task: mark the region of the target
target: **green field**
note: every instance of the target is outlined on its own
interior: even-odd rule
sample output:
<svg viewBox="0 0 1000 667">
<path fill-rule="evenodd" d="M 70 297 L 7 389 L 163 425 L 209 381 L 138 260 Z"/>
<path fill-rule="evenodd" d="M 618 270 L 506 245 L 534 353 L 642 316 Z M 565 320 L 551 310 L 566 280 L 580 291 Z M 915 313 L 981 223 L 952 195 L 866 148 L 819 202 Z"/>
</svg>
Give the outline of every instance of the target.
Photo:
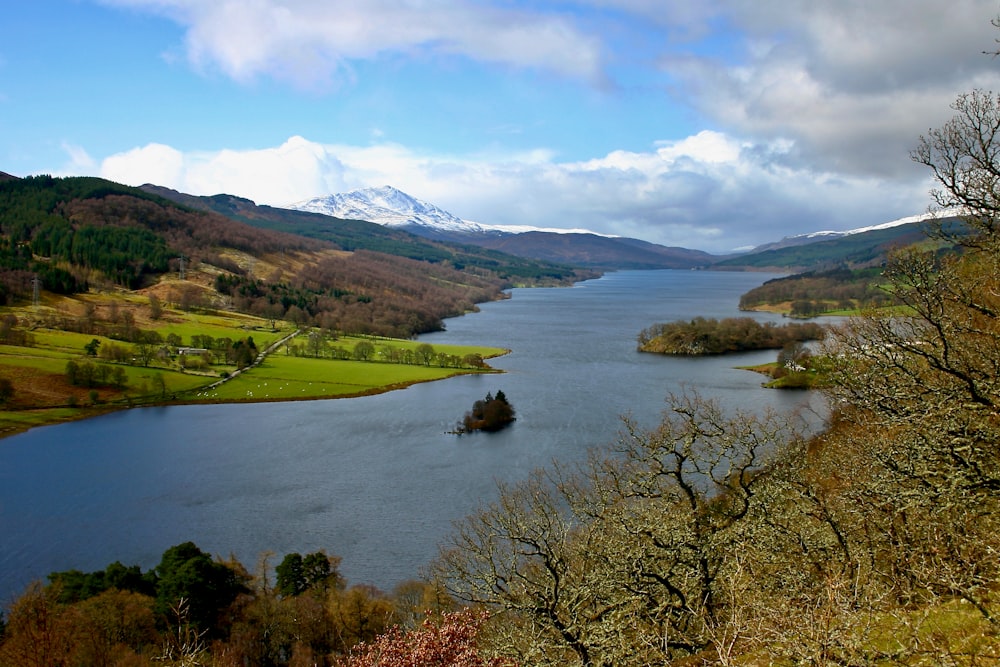
<svg viewBox="0 0 1000 667">
<path fill-rule="evenodd" d="M 469 370 L 373 362 L 319 359 L 286 356 L 280 353 L 269 356 L 263 364 L 249 372 L 240 374 L 215 389 L 198 392 L 196 401 L 250 401 L 318 399 L 371 394 L 415 383 L 447 378 L 462 372 L 475 372 Z"/>
<path fill-rule="evenodd" d="M 83 418 L 118 409 L 140 405 L 180 403 L 306 400 L 369 395 L 460 374 L 494 372 L 486 363 L 479 368 L 454 362 L 478 354 L 483 360 L 506 353 L 504 349 L 448 345 L 434 346 L 435 359 L 416 364 L 412 353 L 409 363 L 396 363 L 400 351 L 428 350 L 427 344 L 418 341 L 355 336 L 325 337 L 322 349 L 312 349 L 308 342 L 317 330 L 305 330 L 267 356 L 262 363 L 237 373 L 237 366 L 213 363 L 198 370 L 184 369 L 175 347 L 163 346 L 163 353 L 150 360 L 148 366 L 139 365 L 131 342 L 34 325 L 24 328 L 31 340 L 27 346 L 0 344 L 0 379 L 8 381 L 14 390 L 0 410 L 0 437 L 41 425 Z M 237 313 L 192 313 L 166 309 L 162 320 L 142 322 L 142 329 L 157 331 L 164 340 L 172 334 L 180 337 L 182 347 L 197 335 L 236 341 L 251 337 L 261 353 L 270 345 L 297 331 L 291 323 L 277 321 L 274 329 L 267 320 Z M 70 385 L 66 366 L 70 363 L 125 371 L 125 387 Z M 87 354 L 85 347 L 95 339 L 104 347 L 114 345 L 129 349 L 127 363 L 116 363 Z M 373 351 L 368 360 L 350 359 L 359 343 Z M 16 315 L 20 322 L 31 322 L 31 311 L 3 309 Z M 442 365 L 440 354 L 451 358 L 452 365 Z"/>
</svg>

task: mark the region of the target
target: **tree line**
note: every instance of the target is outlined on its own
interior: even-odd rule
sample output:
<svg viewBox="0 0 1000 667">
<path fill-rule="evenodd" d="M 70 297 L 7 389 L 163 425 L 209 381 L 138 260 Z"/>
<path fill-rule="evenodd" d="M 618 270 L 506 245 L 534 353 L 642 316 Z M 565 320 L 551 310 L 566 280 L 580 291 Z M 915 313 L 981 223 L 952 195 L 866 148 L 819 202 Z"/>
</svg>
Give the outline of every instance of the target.
<svg viewBox="0 0 1000 667">
<path fill-rule="evenodd" d="M 26 244 L 19 244 L 8 238 L 0 238 L 0 305 L 8 305 L 21 301 L 27 301 L 33 297 L 36 279 L 40 287 L 57 294 L 71 294 L 85 291 L 88 287 L 87 282 L 78 278 L 65 269 L 47 262 L 36 259 L 30 246 Z"/>
<path fill-rule="evenodd" d="M 349 585 L 339 571 L 340 558 L 322 551 L 288 554 L 275 566 L 271 554 L 263 554 L 252 572 L 234 558 L 214 558 L 189 541 L 166 549 L 157 565 L 148 570 L 115 562 L 96 572 L 70 570 L 50 573 L 47 585 L 36 581 L 18 598 L 0 620 L 0 666 L 37 667 L 136 665 L 201 665 L 230 666 L 323 665 L 345 667 L 401 667 L 419 664 L 505 665 L 510 663 L 478 658 L 477 635 L 488 614 L 459 610 L 453 601 L 432 586 L 415 581 L 401 583 L 390 594 L 367 585 Z M 425 662 L 446 654 L 465 662 Z"/>
<path fill-rule="evenodd" d="M 486 368 L 483 356 L 477 353 L 470 353 L 461 356 L 438 351 L 429 343 L 422 343 L 413 347 L 387 343 L 377 345 L 377 338 L 357 340 L 350 346 L 335 344 L 339 339 L 337 333 L 318 329 L 309 332 L 303 343 L 293 342 L 286 345 L 286 352 L 296 356 L 306 356 L 314 358 L 326 358 L 335 360 L 372 361 L 406 365 L 438 366 L 444 368 Z"/>
</svg>

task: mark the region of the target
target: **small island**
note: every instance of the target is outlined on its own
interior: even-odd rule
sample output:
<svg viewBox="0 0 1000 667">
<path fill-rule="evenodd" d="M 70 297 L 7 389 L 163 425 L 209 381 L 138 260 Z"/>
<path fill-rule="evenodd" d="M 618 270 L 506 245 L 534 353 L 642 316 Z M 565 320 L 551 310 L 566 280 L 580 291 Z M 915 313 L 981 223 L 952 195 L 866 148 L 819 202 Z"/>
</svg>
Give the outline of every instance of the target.
<svg viewBox="0 0 1000 667">
<path fill-rule="evenodd" d="M 767 349 L 782 349 L 789 343 L 820 340 L 825 336 L 826 330 L 823 326 L 813 323 L 790 323 L 779 326 L 769 322 L 762 324 L 748 317 L 718 319 L 698 317 L 688 321 L 683 320 L 662 324 L 654 324 L 638 334 L 638 350 L 642 352 L 688 356 L 711 355 Z"/>
<path fill-rule="evenodd" d="M 485 399 L 475 401 L 471 410 L 467 412 L 461 422 L 457 425 L 455 433 L 462 434 L 478 430 L 490 432 L 501 430 L 515 421 L 515 412 L 513 407 L 507 399 L 503 391 L 498 390 L 495 396 L 488 392 Z"/>
</svg>

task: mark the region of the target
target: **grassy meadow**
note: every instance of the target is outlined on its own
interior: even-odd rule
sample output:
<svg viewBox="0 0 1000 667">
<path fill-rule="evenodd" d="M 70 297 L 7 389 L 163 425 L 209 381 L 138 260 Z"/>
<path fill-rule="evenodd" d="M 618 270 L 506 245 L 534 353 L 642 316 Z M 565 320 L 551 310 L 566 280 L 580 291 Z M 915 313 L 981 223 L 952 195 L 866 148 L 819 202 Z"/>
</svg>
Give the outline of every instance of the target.
<svg viewBox="0 0 1000 667">
<path fill-rule="evenodd" d="M 475 355 L 485 359 L 506 353 L 502 348 L 447 346 L 434 347 L 435 359 L 414 364 L 412 352 L 422 345 L 416 341 L 358 336 L 332 336 L 313 329 L 299 330 L 291 323 L 220 311 L 191 313 L 163 303 L 157 317 L 150 317 L 149 299 L 130 293 L 91 293 L 75 299 L 52 299 L 38 306 L 0 308 L 0 313 L 13 333 L 0 348 L 0 387 L 7 386 L 7 394 L 0 397 L 0 438 L 38 426 L 89 417 L 112 410 L 144 405 L 177 403 L 309 400 L 368 395 L 465 373 L 495 372 L 484 363 L 480 368 L 461 364 L 438 365 L 446 355 L 453 361 Z M 291 335 L 260 363 L 241 370 L 233 363 L 224 363 L 218 354 L 208 355 L 196 364 L 186 364 L 177 351 L 178 346 L 191 346 L 195 335 L 237 341 L 251 337 L 259 352 Z M 86 313 L 100 325 L 125 312 L 134 326 L 144 331 L 155 331 L 163 342 L 170 337 L 175 344 L 157 343 L 156 354 L 144 360 L 132 352 L 138 346 L 109 335 L 74 332 L 65 323 L 78 321 Z M 118 383 L 72 384 L 67 373 L 70 362 L 91 369 L 101 366 L 118 373 Z M 118 348 L 128 358 L 112 360 L 101 354 L 88 354 L 88 344 L 100 351 Z M 366 362 L 351 358 L 359 343 L 374 351 Z M 408 351 L 410 363 L 398 363 L 402 353 Z M 107 331 L 114 328 L 109 324 L 94 330 Z M 320 335 L 323 345 L 310 345 Z"/>
<path fill-rule="evenodd" d="M 216 388 L 197 392 L 196 396 L 202 400 L 236 401 L 291 400 L 344 397 L 371 394 L 416 383 L 441 379 L 455 375 L 458 369 L 433 366 L 404 365 L 374 361 L 335 360 L 288 356 L 281 352 L 271 355 L 251 372 L 240 374 Z"/>
</svg>

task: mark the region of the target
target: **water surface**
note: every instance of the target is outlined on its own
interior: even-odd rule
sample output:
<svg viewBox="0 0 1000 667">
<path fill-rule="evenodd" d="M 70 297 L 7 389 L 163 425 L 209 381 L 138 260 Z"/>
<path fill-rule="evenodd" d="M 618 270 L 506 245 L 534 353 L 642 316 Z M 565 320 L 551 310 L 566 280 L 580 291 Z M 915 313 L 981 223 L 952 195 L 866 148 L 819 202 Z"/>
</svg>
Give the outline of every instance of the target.
<svg viewBox="0 0 1000 667">
<path fill-rule="evenodd" d="M 738 295 L 774 276 L 763 274 L 674 271 L 618 272 L 568 288 L 514 289 L 511 299 L 483 305 L 480 312 L 447 321 L 447 331 L 421 337 L 425 342 L 486 345 L 512 349 L 511 354 L 491 361 L 504 375 L 464 376 L 370 397 L 306 402 L 161 407 L 128 410 L 84 421 L 38 429 L 0 441 L 0 601 L 6 601 L 32 579 L 62 569 L 100 570 L 113 560 L 152 568 L 166 548 L 189 539 L 211 553 L 236 556 L 251 569 L 262 551 L 307 553 L 322 548 L 343 558 L 342 571 L 351 583 L 368 582 L 386 589 L 417 574 L 434 555 L 452 522 L 495 497 L 495 480 L 521 480 L 535 467 L 579 458 L 591 447 L 613 442 L 625 413 L 650 426 L 658 420 L 666 394 L 688 387 L 745 409 L 807 410 L 816 395 L 762 389 L 759 375 L 732 367 L 775 359 L 774 351 L 713 358 L 672 358 L 636 353 L 636 334 L 649 324 L 697 316 L 738 316 Z M 457 436 L 449 433 L 473 401 L 501 388 L 518 412 L 516 424 L 500 433 Z M 781 319 L 759 313 L 758 320 Z"/>
</svg>

